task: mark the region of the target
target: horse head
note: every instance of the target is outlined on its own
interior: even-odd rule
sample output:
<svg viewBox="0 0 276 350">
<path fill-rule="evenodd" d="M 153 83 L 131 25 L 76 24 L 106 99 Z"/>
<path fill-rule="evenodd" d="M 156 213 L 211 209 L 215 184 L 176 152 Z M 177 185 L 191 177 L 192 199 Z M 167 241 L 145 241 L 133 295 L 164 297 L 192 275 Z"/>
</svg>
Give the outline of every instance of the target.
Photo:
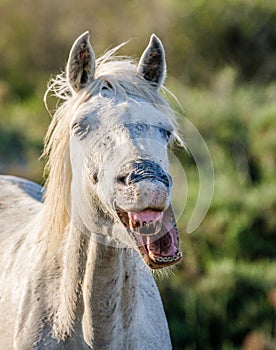
<svg viewBox="0 0 276 350">
<path fill-rule="evenodd" d="M 106 56 L 96 61 L 87 31 L 76 40 L 71 50 L 67 66 L 66 77 L 74 98 L 82 101 L 72 111 L 72 117 L 70 123 L 70 158 L 72 173 L 70 214 L 74 222 L 81 228 L 101 239 L 108 245 L 119 241 L 138 250 L 149 267 L 157 269 L 177 263 L 183 258 L 179 243 L 178 232 L 171 202 L 172 179 L 169 173 L 168 146 L 178 136 L 172 111 L 160 92 L 166 73 L 165 55 L 162 43 L 156 36 L 152 35 L 148 46 L 141 57 L 138 65 L 129 60 Z"/>
</svg>

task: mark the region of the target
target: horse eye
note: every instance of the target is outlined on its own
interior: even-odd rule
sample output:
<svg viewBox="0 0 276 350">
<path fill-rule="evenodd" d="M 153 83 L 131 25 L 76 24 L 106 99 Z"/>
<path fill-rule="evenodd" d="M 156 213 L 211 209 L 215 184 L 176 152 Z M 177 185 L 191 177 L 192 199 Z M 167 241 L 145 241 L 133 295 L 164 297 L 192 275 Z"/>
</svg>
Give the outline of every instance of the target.
<svg viewBox="0 0 276 350">
<path fill-rule="evenodd" d="M 71 127 L 71 131 L 72 130 L 74 134 L 78 134 L 80 128 L 80 124 L 78 122 L 74 123 Z"/>
<path fill-rule="evenodd" d="M 74 122 L 76 123 L 72 124 L 71 129 L 74 130 L 79 127 L 79 123 L 78 122 Z"/>
<path fill-rule="evenodd" d="M 169 142 L 172 136 L 172 132 L 168 130 L 165 130 L 165 137 L 167 142 Z"/>
<path fill-rule="evenodd" d="M 71 126 L 71 129 L 74 134 L 75 135 L 82 138 L 83 137 L 87 134 L 89 130 L 89 126 L 88 125 L 77 122 L 75 123 Z"/>
</svg>

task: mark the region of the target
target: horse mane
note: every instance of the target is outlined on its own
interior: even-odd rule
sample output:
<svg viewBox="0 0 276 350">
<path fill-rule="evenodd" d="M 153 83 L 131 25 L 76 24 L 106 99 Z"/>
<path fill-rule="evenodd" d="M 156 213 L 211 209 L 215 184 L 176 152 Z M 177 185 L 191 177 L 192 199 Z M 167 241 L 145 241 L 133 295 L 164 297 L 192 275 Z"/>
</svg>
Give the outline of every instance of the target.
<svg viewBox="0 0 276 350">
<path fill-rule="evenodd" d="M 60 73 L 50 81 L 44 97 L 44 102 L 47 110 L 50 112 L 47 104 L 47 97 L 50 95 L 58 99 L 57 107 L 45 137 L 45 145 L 42 155 L 46 160 L 44 175 L 47 179 L 45 185 L 44 206 L 41 221 L 41 227 L 45 235 L 45 229 L 51 247 L 55 249 L 69 226 L 70 218 L 70 189 L 72 174 L 69 151 L 70 129 L 70 124 L 72 116 L 79 106 L 101 91 L 102 85 L 107 82 L 111 85 L 114 91 L 114 95 L 121 100 L 135 99 L 150 102 L 158 109 L 167 114 L 175 126 L 176 131 L 175 134 L 176 139 L 183 145 L 180 137 L 178 137 L 176 117 L 174 111 L 169 105 L 167 101 L 157 89 L 153 87 L 138 73 L 136 61 L 128 57 L 115 55 L 119 49 L 127 43 L 123 43 L 110 50 L 96 60 L 96 70 L 95 79 L 86 87 L 79 92 L 75 92 L 67 81 L 65 72 Z M 161 90 L 168 92 L 163 86 Z"/>
</svg>

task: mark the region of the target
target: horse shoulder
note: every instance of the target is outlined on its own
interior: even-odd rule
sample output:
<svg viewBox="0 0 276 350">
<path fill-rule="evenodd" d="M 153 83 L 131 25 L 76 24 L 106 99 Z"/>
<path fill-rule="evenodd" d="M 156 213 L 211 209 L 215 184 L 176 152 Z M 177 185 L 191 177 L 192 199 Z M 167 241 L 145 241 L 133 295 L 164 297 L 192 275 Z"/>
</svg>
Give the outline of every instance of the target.
<svg viewBox="0 0 276 350">
<path fill-rule="evenodd" d="M 33 215 L 37 212 L 41 205 L 42 197 L 43 194 L 41 186 L 40 186 L 33 182 L 23 179 L 11 176 L 0 176 L 0 241 L 2 240 L 1 236 L 7 232 L 13 231 L 16 226 L 22 226 L 23 223 L 31 219 Z"/>
<path fill-rule="evenodd" d="M 24 289 L 24 284 L 28 276 L 28 264 L 32 259 L 30 250 L 31 246 L 26 245 L 27 238 L 30 234 L 30 230 L 26 228 L 31 224 L 33 219 L 39 211 L 41 207 L 42 191 L 40 186 L 32 182 L 22 179 L 10 176 L 0 176 L 0 325 L 9 325 L 4 328 L 0 326 L 0 332 L 1 346 L 8 345 L 4 348 L 9 349 L 11 346 L 9 342 L 12 341 L 13 334 L 18 314 L 18 309 Z"/>
</svg>

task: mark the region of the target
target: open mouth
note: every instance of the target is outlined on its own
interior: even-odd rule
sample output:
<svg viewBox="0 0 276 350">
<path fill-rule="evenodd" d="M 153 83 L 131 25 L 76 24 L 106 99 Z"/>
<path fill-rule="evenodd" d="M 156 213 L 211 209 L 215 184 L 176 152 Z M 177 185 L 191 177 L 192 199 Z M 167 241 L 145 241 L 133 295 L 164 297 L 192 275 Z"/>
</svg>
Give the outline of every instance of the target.
<svg viewBox="0 0 276 350">
<path fill-rule="evenodd" d="M 121 210 L 116 210 L 121 221 L 134 239 L 139 248 L 141 255 L 148 266 L 153 269 L 158 269 L 178 263 L 182 260 L 182 252 L 179 246 L 179 239 L 178 232 L 172 207 L 170 205 L 169 208 L 164 211 L 158 211 L 150 208 L 139 212 L 129 212 Z"/>
</svg>

